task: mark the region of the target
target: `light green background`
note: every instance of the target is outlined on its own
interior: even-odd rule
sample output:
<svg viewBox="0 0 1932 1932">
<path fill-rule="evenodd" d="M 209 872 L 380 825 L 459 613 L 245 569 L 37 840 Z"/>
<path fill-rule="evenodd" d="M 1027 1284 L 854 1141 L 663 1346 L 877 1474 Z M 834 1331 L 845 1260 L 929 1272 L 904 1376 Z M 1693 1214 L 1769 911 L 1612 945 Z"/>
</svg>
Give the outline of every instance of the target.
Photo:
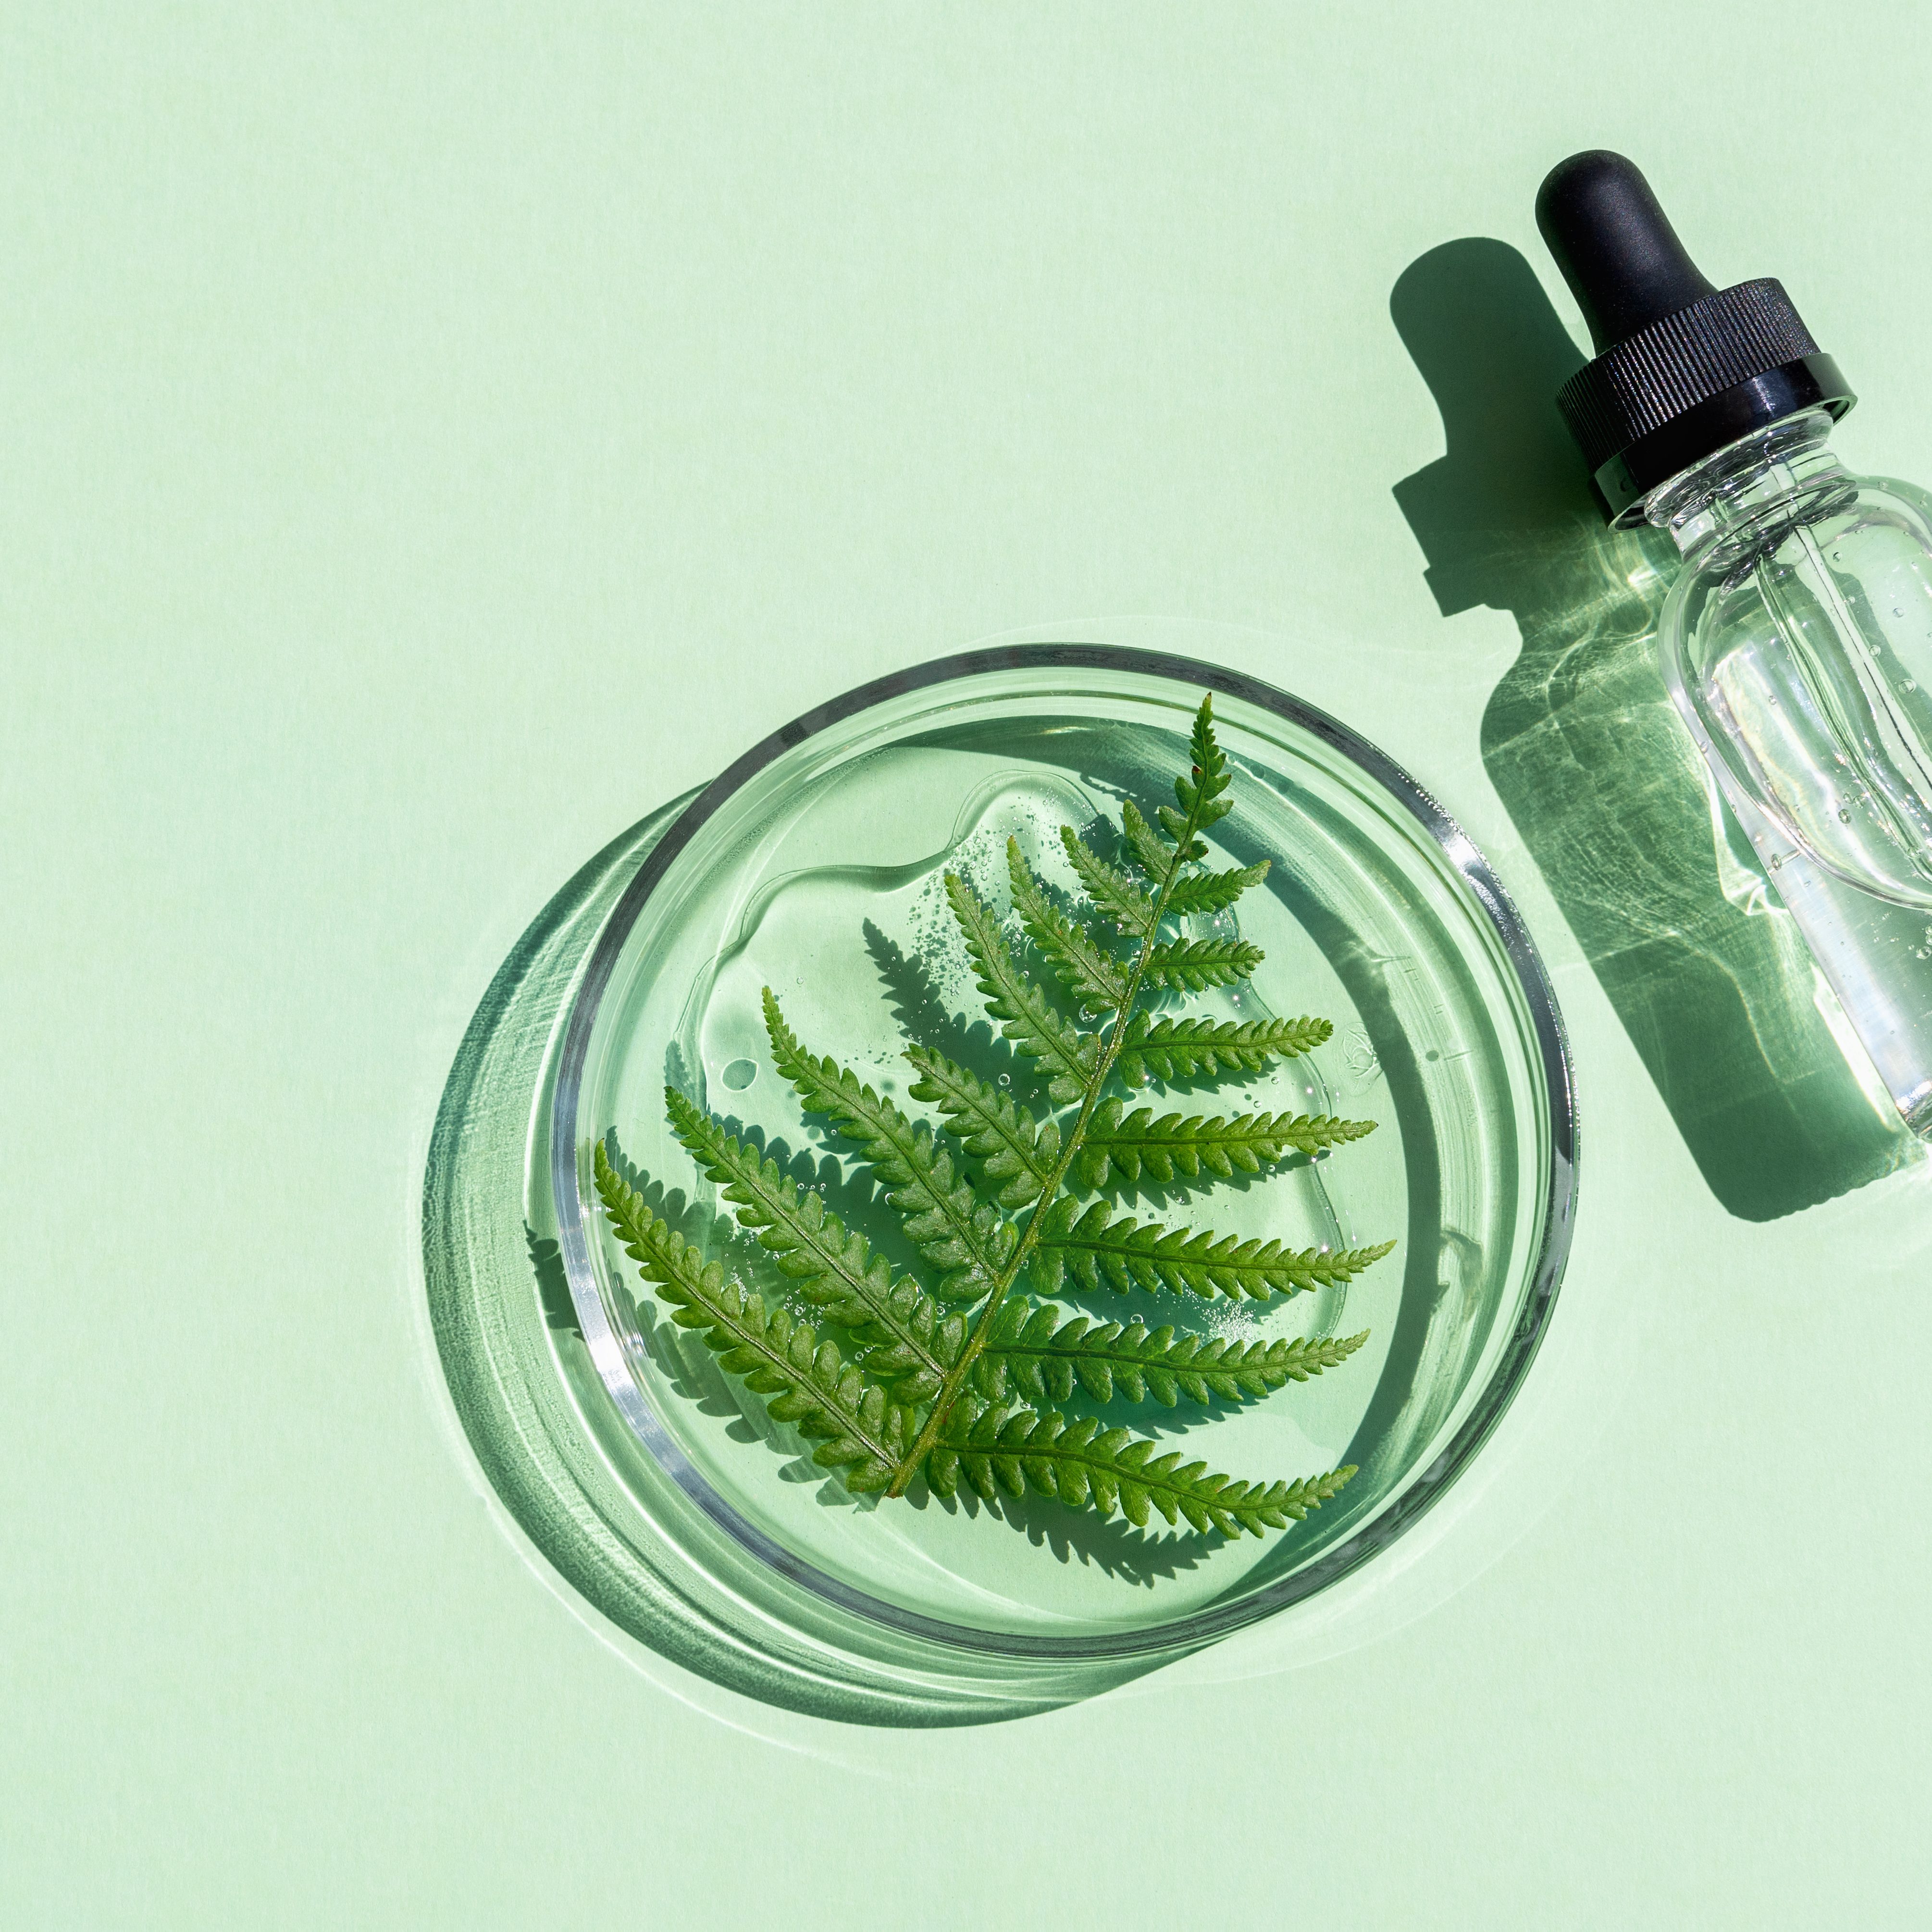
<svg viewBox="0 0 1932 1932">
<path fill-rule="evenodd" d="M 0 980 L 7 1027 L 0 1480 L 0 1921 L 10 1927 L 861 1924 L 1882 1925 L 1915 1923 L 1927 1894 L 1927 1167 L 1778 1221 L 1733 1219 L 1707 1187 L 1484 772 L 1478 726 L 1518 643 L 1506 612 L 1439 615 L 1390 487 L 1442 453 L 1442 423 L 1388 316 L 1396 275 L 1440 242 L 1494 235 L 1545 269 L 1529 207 L 1543 170 L 1574 147 L 1616 145 L 1644 164 L 1714 278 L 1779 273 L 1864 398 L 1840 441 L 1857 466 L 1932 481 L 1925 10 L 1623 6 L 6 8 L 0 16 Z M 575 1611 L 506 1528 L 449 1412 L 422 1311 L 417 1217 L 425 1138 L 456 1042 L 494 968 L 550 892 L 620 829 L 830 692 L 991 633 L 1079 630 L 1112 612 L 1226 622 L 1218 656 L 1329 705 L 1412 767 L 1490 850 L 1544 946 L 1576 1042 L 1586 1132 L 1577 1252 L 1550 1345 L 1502 1435 L 1425 1534 L 1316 1606 L 1118 1694 L 1025 1723 L 936 1734 L 861 1731 L 777 1713 L 688 1678 Z"/>
</svg>

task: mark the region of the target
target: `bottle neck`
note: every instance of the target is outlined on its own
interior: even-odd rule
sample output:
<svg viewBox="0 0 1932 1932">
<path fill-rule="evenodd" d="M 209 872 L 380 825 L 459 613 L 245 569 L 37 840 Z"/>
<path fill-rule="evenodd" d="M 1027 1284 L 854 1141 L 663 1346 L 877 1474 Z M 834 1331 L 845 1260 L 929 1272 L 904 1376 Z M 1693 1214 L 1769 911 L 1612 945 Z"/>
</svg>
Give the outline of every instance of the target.
<svg viewBox="0 0 1932 1932">
<path fill-rule="evenodd" d="M 1756 550 L 1768 538 L 1799 521 L 1812 521 L 1853 486 L 1841 463 L 1826 446 L 1833 422 L 1829 413 L 1820 409 L 1790 415 L 1721 449 L 1659 485 L 1644 501 L 1648 522 L 1670 531 L 1682 557 L 1706 564 L 1723 551 Z"/>
</svg>

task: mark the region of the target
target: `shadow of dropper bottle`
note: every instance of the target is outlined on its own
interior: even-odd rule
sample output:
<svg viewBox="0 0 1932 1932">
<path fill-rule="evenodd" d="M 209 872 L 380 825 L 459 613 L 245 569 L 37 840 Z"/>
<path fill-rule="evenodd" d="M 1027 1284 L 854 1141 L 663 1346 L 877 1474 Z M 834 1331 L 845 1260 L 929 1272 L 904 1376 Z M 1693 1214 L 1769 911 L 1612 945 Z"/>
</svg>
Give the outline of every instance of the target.
<svg viewBox="0 0 1932 1932">
<path fill-rule="evenodd" d="M 1656 640 L 1672 547 L 1663 533 L 1608 528 L 1553 400 L 1583 360 L 1526 260 L 1502 241 L 1467 238 L 1434 248 L 1406 269 L 1391 294 L 1391 317 L 1442 412 L 1448 454 L 1394 487 L 1395 497 L 1424 553 L 1430 586 L 1445 617 L 1486 605 L 1514 615 L 1522 649 L 1486 706 L 1480 746 L 1486 770 L 1706 1183 L 1727 1211 L 1749 1221 L 1769 1221 L 1892 1172 L 1916 1150 L 1847 1061 L 1833 1028 L 1841 1018 L 1746 842 L 1714 800 L 1706 774 L 1672 707 L 1657 665 Z"/>
</svg>

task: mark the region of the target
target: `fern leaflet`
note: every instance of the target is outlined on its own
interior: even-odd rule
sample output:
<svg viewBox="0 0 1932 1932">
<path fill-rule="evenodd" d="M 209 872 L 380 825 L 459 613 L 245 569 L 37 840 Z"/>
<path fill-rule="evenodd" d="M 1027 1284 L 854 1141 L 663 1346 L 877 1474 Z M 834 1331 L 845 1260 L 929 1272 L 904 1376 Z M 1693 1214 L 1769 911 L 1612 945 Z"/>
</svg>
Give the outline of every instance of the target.
<svg viewBox="0 0 1932 1932">
<path fill-rule="evenodd" d="M 1061 827 L 1062 843 L 1076 871 L 1096 906 L 1123 932 L 1145 938 L 1154 932 L 1157 921 L 1155 906 L 1130 877 L 1099 856 L 1069 827 Z"/>
<path fill-rule="evenodd" d="M 1169 878 L 1174 869 L 1175 850 L 1148 823 L 1133 801 L 1130 799 L 1123 802 L 1123 839 L 1131 856 L 1155 885 Z M 1171 890 L 1169 904 L 1173 904 Z"/>
<path fill-rule="evenodd" d="M 717 1262 L 706 1264 L 683 1238 L 649 1211 L 640 1196 L 618 1174 L 601 1142 L 593 1158 L 595 1183 L 621 1243 L 668 1304 L 674 1323 L 703 1330 L 704 1342 L 754 1392 L 768 1396 L 767 1412 L 820 1444 L 812 1459 L 822 1466 L 842 1469 L 844 1486 L 858 1493 L 886 1487 L 908 1434 L 908 1413 L 855 1366 L 846 1365 L 835 1342 L 820 1342 L 810 1325 L 796 1322 L 783 1308 L 767 1315 L 760 1296 L 746 1294 Z"/>
<path fill-rule="evenodd" d="M 1338 1493 L 1356 1472 L 1352 1466 L 1294 1483 L 1252 1484 L 1210 1473 L 1203 1461 L 1184 1462 L 1179 1450 L 1159 1452 L 1158 1444 L 1119 1427 L 1105 1430 L 1094 1418 L 1068 1423 L 1061 1414 L 989 1407 L 967 1423 L 958 1412 L 940 1436 L 928 1474 L 932 1486 L 942 1496 L 953 1494 L 959 1473 L 988 1500 L 1003 1490 L 1017 1498 L 1030 1489 L 1078 1507 L 1091 1506 L 1105 1519 L 1117 1508 L 1136 1527 L 1145 1527 L 1155 1510 L 1172 1526 L 1184 1517 L 1197 1532 L 1219 1531 L 1226 1536 L 1285 1528 Z"/>
<path fill-rule="evenodd" d="M 1286 1249 L 1277 1240 L 1225 1237 L 1118 1216 L 1108 1202 L 1094 1202 L 1082 1214 L 1072 1199 L 1064 1198 L 1054 1204 L 1031 1264 L 1036 1286 L 1043 1294 L 1058 1294 L 1066 1274 L 1090 1292 L 1105 1286 L 1122 1292 L 1131 1288 L 1264 1298 L 1346 1282 L 1392 1250 L 1393 1243 L 1356 1250 Z"/>
<path fill-rule="evenodd" d="M 1056 1102 L 1078 1098 L 1094 1079 L 1099 1059 L 1098 1044 L 1054 1012 L 1041 992 L 1010 956 L 994 915 L 967 883 L 956 874 L 948 873 L 944 881 L 949 899 L 962 932 L 990 1015 L 1004 1022 L 1003 1031 L 1024 1052 L 1042 1062 L 1049 1072 L 1048 1094 Z"/>
<path fill-rule="evenodd" d="M 1001 1184 L 996 1199 L 1005 1208 L 1029 1207 L 1040 1196 L 1058 1162 L 1061 1133 L 1056 1121 L 1040 1122 L 1012 1098 L 934 1051 L 915 1046 L 904 1056 L 920 1076 L 909 1090 L 913 1098 L 938 1105 L 967 1151 L 980 1158 L 985 1178 Z"/>
<path fill-rule="evenodd" d="M 1030 938 L 1053 968 L 1056 976 L 1084 1010 L 1108 1012 L 1120 1006 L 1126 995 L 1126 974 L 1114 957 L 1063 916 L 1050 903 L 1028 865 L 1016 838 L 1008 839 L 1010 882 L 1013 902 Z"/>
<path fill-rule="evenodd" d="M 770 1160 L 740 1142 L 674 1089 L 666 1089 L 667 1111 L 674 1131 L 709 1178 L 718 1184 L 740 1226 L 756 1233 L 760 1246 L 775 1254 L 780 1271 L 794 1280 L 824 1319 L 852 1331 L 866 1347 L 860 1364 L 874 1375 L 892 1375 L 894 1399 L 908 1403 L 930 1398 L 956 1354 L 964 1330 L 961 1317 L 942 1318 L 934 1302 L 914 1281 L 895 1277 L 885 1258 L 872 1255 L 864 1236 L 846 1230 L 818 1194 L 802 1190 Z M 948 1322 L 954 1332 L 948 1347 L 945 1331 Z"/>
<path fill-rule="evenodd" d="M 829 1058 L 816 1059 L 801 1047 L 785 1021 L 774 994 L 766 988 L 764 994 L 765 1016 L 776 1062 L 804 1098 L 808 1110 L 827 1115 L 840 1132 L 862 1147 L 875 1173 L 887 1188 L 887 1200 L 905 1216 L 906 1232 L 924 1259 L 943 1272 L 934 1292 L 943 1300 L 970 1300 L 986 1291 L 1015 1246 L 1014 1232 L 991 1205 L 978 1201 L 969 1183 L 958 1174 L 952 1156 L 927 1126 L 911 1122 L 894 1104 Z"/>
<path fill-rule="evenodd" d="M 1246 941 L 1217 938 L 1168 941 L 1150 949 L 1144 968 L 1144 983 L 1153 987 L 1194 991 L 1228 985 L 1250 976 L 1264 957 L 1259 948 Z"/>
<path fill-rule="evenodd" d="M 1065 1402 L 1078 1388 L 1096 1402 L 1108 1402 L 1118 1394 L 1137 1403 L 1149 1398 L 1171 1408 L 1183 1397 L 1204 1404 L 1216 1397 L 1232 1403 L 1259 1398 L 1291 1380 L 1304 1381 L 1344 1361 L 1367 1340 L 1367 1330 L 1349 1337 L 1240 1341 L 1176 1333 L 1170 1325 L 1150 1330 L 1142 1323 L 1095 1323 L 1083 1314 L 1064 1317 L 1051 1306 L 1033 1309 L 1010 1303 L 985 1353 L 984 1394 L 998 1401 L 1013 1388 L 1035 1402 Z"/>
<path fill-rule="evenodd" d="M 1168 910 L 1180 915 L 1215 913 L 1229 908 L 1245 890 L 1259 882 L 1269 871 L 1269 862 L 1264 860 L 1252 866 L 1217 872 L 1200 873 L 1178 882 L 1168 898 Z"/>
<path fill-rule="evenodd" d="M 1213 1076 L 1222 1070 L 1257 1072 L 1274 1058 L 1297 1057 L 1324 1044 L 1332 1034 L 1331 1022 L 1304 1017 L 1236 1022 L 1164 1017 L 1155 1020 L 1138 1014 L 1130 1029 L 1116 1064 L 1130 1084 L 1139 1084 L 1150 1078 L 1168 1082 Z"/>
<path fill-rule="evenodd" d="M 1096 1111 L 1072 1172 L 1076 1183 L 1090 1190 L 1104 1186 L 1113 1172 L 1132 1184 L 1144 1172 L 1161 1182 L 1196 1178 L 1203 1171 L 1228 1179 L 1237 1172 L 1253 1174 L 1292 1151 L 1314 1156 L 1324 1149 L 1359 1138 L 1372 1130 L 1374 1124 L 1326 1116 L 1251 1114 L 1230 1118 L 1165 1114 L 1157 1118 L 1145 1107 L 1126 1114 L 1123 1102 L 1112 1098 Z"/>
</svg>

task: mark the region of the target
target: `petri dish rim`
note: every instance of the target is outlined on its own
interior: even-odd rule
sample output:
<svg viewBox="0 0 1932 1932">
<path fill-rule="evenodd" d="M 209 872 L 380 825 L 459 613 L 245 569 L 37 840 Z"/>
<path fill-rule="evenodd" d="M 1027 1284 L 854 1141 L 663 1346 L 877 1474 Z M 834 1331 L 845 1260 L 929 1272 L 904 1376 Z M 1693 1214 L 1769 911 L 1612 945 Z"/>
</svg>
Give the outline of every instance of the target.
<svg viewBox="0 0 1932 1932">
<path fill-rule="evenodd" d="M 587 1349 L 600 1381 L 627 1426 L 668 1477 L 717 1526 L 772 1571 L 838 1608 L 905 1636 L 962 1651 L 1048 1662 L 1142 1656 L 1206 1644 L 1315 1594 L 1387 1548 L 1427 1513 L 1468 1464 L 1507 1410 L 1547 1331 L 1569 1252 L 1576 1191 L 1574 1077 L 1565 1029 L 1540 956 L 1502 882 L 1462 828 L 1400 764 L 1330 715 L 1260 680 L 1178 654 L 1111 644 L 1060 642 L 986 646 L 928 661 L 868 681 L 803 714 L 748 749 L 698 794 L 658 842 L 612 910 L 593 947 L 570 1006 L 553 1086 L 549 1167 L 561 1261 Z M 1312 735 L 1352 762 L 1418 822 L 1473 896 L 1514 971 L 1534 1034 L 1549 1104 L 1549 1173 L 1539 1244 L 1514 1328 L 1482 1394 L 1451 1439 L 1388 1506 L 1353 1534 L 1304 1567 L 1250 1595 L 1134 1631 L 1067 1637 L 982 1629 L 936 1618 L 884 1600 L 818 1569 L 750 1522 L 691 1464 L 632 1372 L 604 1303 L 591 1260 L 578 1133 L 582 1082 L 598 1010 L 626 941 L 648 898 L 700 829 L 745 784 L 784 753 L 857 713 L 916 691 L 992 674 L 1085 669 L 1142 676 L 1212 691 L 1265 711 Z"/>
</svg>

